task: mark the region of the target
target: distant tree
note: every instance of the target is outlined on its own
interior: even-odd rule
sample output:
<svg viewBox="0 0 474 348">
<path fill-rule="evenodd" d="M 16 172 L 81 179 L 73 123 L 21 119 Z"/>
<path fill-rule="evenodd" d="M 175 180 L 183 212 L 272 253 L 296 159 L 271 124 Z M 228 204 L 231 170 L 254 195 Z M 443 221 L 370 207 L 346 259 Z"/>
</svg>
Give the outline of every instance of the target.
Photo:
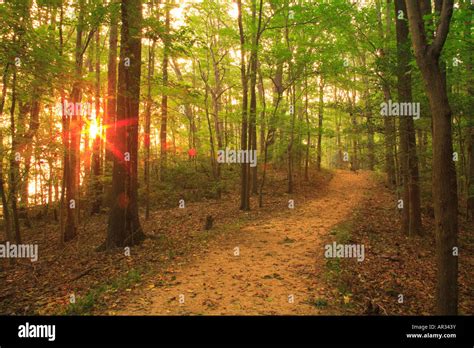
<svg viewBox="0 0 474 348">
<path fill-rule="evenodd" d="M 168 85 L 169 77 L 168 70 L 170 50 L 170 10 L 172 3 L 169 1 L 165 1 L 165 26 L 163 36 L 163 43 L 164 47 L 163 49 L 162 72 L 162 85 L 163 89 L 162 93 L 161 110 L 161 118 L 160 141 L 160 180 L 163 180 L 166 168 L 167 156 L 167 137 L 168 115 Z"/>
<path fill-rule="evenodd" d="M 238 22 L 240 42 L 240 55 L 241 53 L 240 62 L 241 77 L 242 93 L 242 111 L 241 146 L 241 150 L 247 150 L 248 148 L 248 104 L 248 89 L 249 75 L 246 66 L 246 39 L 244 31 L 243 23 L 242 0 L 237 0 L 238 12 Z M 240 210 L 250 210 L 249 185 L 250 167 L 248 163 L 241 163 L 241 199 Z"/>
</svg>

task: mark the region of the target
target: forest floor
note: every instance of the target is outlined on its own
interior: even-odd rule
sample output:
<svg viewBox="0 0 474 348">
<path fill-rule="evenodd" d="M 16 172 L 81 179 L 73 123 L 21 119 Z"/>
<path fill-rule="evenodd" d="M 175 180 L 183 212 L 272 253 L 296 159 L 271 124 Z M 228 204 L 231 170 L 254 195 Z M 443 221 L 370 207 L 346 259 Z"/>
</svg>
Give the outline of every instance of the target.
<svg viewBox="0 0 474 348">
<path fill-rule="evenodd" d="M 221 199 L 187 203 L 184 209 L 175 208 L 155 210 L 148 221 L 142 220 L 143 228 L 148 237 L 142 244 L 131 248 L 129 256 L 119 249 L 109 252 L 96 252 L 95 248 L 103 242 L 106 232 L 107 214 L 83 218 L 78 239 L 65 245 L 58 244 L 59 226 L 49 221 L 35 221 L 34 228 L 23 232 L 24 243 L 37 243 L 39 247 L 39 261 L 19 260 L 12 266 L 4 259 L 0 265 L 0 314 L 143 315 L 241 315 L 410 314 L 434 314 L 434 289 L 436 277 L 434 223 L 429 213 L 423 216 L 424 237 L 409 237 L 401 233 L 395 194 L 384 186 L 382 179 L 372 172 L 335 170 L 311 174 L 311 181 L 296 182 L 294 195 L 285 193 L 285 174 L 272 171 L 266 190 L 263 209 L 257 207 L 257 197 L 252 197 L 252 210 L 244 213 L 238 209 L 239 201 L 238 191 L 227 192 Z M 474 314 L 474 276 L 474 226 L 460 219 L 459 293 L 459 310 L 461 314 Z M 355 259 L 328 259 L 324 257 L 325 245 L 335 242 L 342 244 L 364 244 L 366 258 L 360 263 Z M 207 215 L 213 215 L 214 225 L 208 232 L 204 227 Z M 287 206 L 290 199 L 294 200 L 294 210 Z"/>
<path fill-rule="evenodd" d="M 162 287 L 156 287 L 162 276 L 148 278 L 148 287 L 142 287 L 113 314 L 124 315 L 369 315 L 430 315 L 434 313 L 436 273 L 434 225 L 433 217 L 426 214 L 423 218 L 424 237 L 409 237 L 400 231 L 400 213 L 396 207 L 396 195 L 386 188 L 381 177 L 367 171 L 352 172 L 336 170 L 332 179 L 303 204 L 296 204 L 295 208 L 240 226 L 234 233 L 226 234 L 224 239 L 215 240 L 207 253 L 189 263 L 184 263 L 174 269 L 173 281 Z M 462 251 L 459 264 L 459 314 L 474 314 L 474 276 L 474 226 L 461 218 L 459 244 Z M 363 244 L 365 248 L 365 260 L 359 263 L 355 258 L 329 259 L 324 257 L 325 245 L 335 241 L 339 244 Z M 239 255 L 234 254 L 238 247 Z"/>
<path fill-rule="evenodd" d="M 239 233 L 235 233 L 212 247 L 207 255 L 189 264 L 183 264 L 175 269 L 175 282 L 160 289 L 155 287 L 142 289 L 131 303 L 116 313 L 126 315 L 303 315 L 328 313 L 330 308 L 318 308 L 317 298 L 324 298 L 328 290 L 320 280 L 325 269 L 323 237 L 334 226 L 347 218 L 362 200 L 365 191 L 370 185 L 370 175 L 366 171 L 357 175 L 347 171 L 337 171 L 334 177 L 329 183 L 316 197 L 303 204 L 295 203 L 295 208 L 268 219 L 247 224 L 239 229 Z M 156 283 L 157 279 L 150 279 L 151 284 Z"/>
<path fill-rule="evenodd" d="M 13 266 L 7 259 L 0 260 L 0 313 L 14 315 L 34 315 L 69 314 L 76 315 L 99 314 L 115 314 L 115 309 L 124 305 L 142 286 L 163 288 L 175 282 L 175 268 L 204 257 L 223 241 L 238 233 L 243 225 L 273 218 L 280 214 L 289 212 L 288 201 L 294 199 L 296 210 L 321 192 L 334 175 L 330 171 L 310 172 L 311 181 L 295 181 L 293 194 L 286 194 L 287 181 L 285 172 L 269 168 L 264 193 L 264 206 L 259 209 L 256 195 L 251 197 L 251 212 L 239 211 L 239 196 L 238 183 L 223 194 L 222 199 L 206 199 L 196 202 L 186 201 L 185 209 L 179 209 L 177 200 L 174 208 L 154 208 L 148 221 L 141 217 L 142 228 L 148 237 L 141 245 L 130 248 L 130 256 L 122 248 L 99 253 L 95 249 L 105 241 L 108 215 L 104 214 L 93 216 L 81 212 L 78 235 L 75 240 L 65 244 L 60 243 L 59 223 L 46 218 L 32 220 L 33 228 L 22 228 L 23 244 L 38 244 L 39 259 L 34 263 L 27 259 L 17 259 Z M 207 215 L 212 215 L 214 221 L 212 229 L 204 230 Z"/>
</svg>

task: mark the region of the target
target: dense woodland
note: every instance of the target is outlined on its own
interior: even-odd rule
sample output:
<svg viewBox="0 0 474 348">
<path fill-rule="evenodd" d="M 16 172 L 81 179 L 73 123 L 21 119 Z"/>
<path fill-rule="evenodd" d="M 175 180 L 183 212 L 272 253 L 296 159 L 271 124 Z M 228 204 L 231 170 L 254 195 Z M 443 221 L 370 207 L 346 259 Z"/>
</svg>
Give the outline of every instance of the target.
<svg viewBox="0 0 474 348">
<path fill-rule="evenodd" d="M 33 235 L 41 222 L 55 235 L 48 243 L 61 249 L 78 242 L 85 222 L 102 215 L 96 233 L 102 241 L 92 251 L 97 254 L 140 245 L 153 233 L 142 226 L 159 210 L 186 208 L 190 203 L 214 200 L 223 204 L 231 196 L 240 198 L 232 203 L 239 210 L 251 213 L 268 206 L 278 174 L 283 176 L 278 185 L 290 198 L 321 173 L 341 170 L 355 176 L 368 172 L 382 179 L 386 188 L 391 191 L 391 214 L 398 218 L 397 233 L 419 240 L 435 237 L 436 290 L 433 294 L 434 314 L 458 314 L 458 255 L 473 253 L 458 243 L 459 226 L 469 226 L 471 244 L 474 213 L 474 80 L 473 3 L 469 0 L 360 0 L 5 0 L 0 2 L 0 183 L 2 239 L 18 244 Z M 257 164 L 219 161 L 223 151 L 241 151 L 256 151 Z M 11 272 L 21 265 L 5 264 L 0 273 Z M 205 224 L 211 230 L 215 216 L 208 212 Z"/>
</svg>

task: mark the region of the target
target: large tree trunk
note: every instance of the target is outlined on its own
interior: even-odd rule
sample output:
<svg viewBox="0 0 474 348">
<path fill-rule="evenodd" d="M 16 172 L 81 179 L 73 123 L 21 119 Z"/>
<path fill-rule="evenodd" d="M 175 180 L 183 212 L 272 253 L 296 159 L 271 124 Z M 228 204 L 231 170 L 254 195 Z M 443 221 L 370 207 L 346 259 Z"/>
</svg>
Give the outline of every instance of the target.
<svg viewBox="0 0 474 348">
<path fill-rule="evenodd" d="M 456 173 L 454 164 L 452 160 L 453 148 L 451 130 L 451 108 L 448 100 L 445 77 L 439 65 L 439 58 L 448 33 L 453 10 L 453 0 L 445 0 L 442 4 L 442 8 L 436 32 L 436 36 L 431 44 L 427 44 L 427 37 L 424 27 L 422 13 L 419 2 L 407 0 L 406 3 L 411 34 L 417 62 L 423 77 L 425 90 L 428 96 L 432 117 L 433 141 L 433 181 L 432 185 L 435 216 L 437 255 L 437 280 L 436 307 L 438 315 L 457 315 L 458 299 L 458 256 L 454 251 L 458 246 L 458 218 Z"/>
<path fill-rule="evenodd" d="M 404 205 L 402 215 L 402 231 L 408 235 L 421 234 L 421 217 L 418 164 L 413 116 L 401 116 L 400 123 L 401 164 L 404 191 L 403 196 Z M 409 31 L 407 22 L 396 18 L 397 49 L 398 61 L 398 101 L 412 103 L 411 69 L 409 65 L 411 56 L 410 51 L 408 35 Z M 395 0 L 395 11 L 397 14 L 401 11 L 406 14 L 405 0 Z"/>
<path fill-rule="evenodd" d="M 474 117 L 469 114 L 468 125 L 466 134 L 467 152 L 466 181 L 466 198 L 467 218 L 470 220 L 474 220 Z M 468 84 L 467 91 L 470 99 L 469 110 L 473 111 L 474 107 L 474 49 L 471 44 L 467 54 L 466 70 L 468 78 Z M 469 11 L 470 15 L 465 23 L 464 36 L 467 42 L 472 42 L 472 19 L 474 11 L 474 4 L 471 4 L 469 0 L 465 0 L 463 5 L 466 10 Z"/>
<path fill-rule="evenodd" d="M 141 61 L 141 34 L 142 12 L 141 0 L 122 0 L 121 6 L 122 14 L 121 43 L 120 59 L 118 83 L 117 114 L 115 147 L 118 151 L 114 159 L 114 163 L 112 183 L 113 195 L 112 207 L 109 217 L 106 245 L 107 249 L 135 245 L 141 242 L 145 236 L 142 230 L 139 219 L 137 198 L 138 170 L 138 133 Z"/>
<path fill-rule="evenodd" d="M 474 125 L 471 119 L 471 124 L 469 128 L 468 141 L 468 147 L 467 151 L 468 157 L 468 167 L 467 188 L 467 216 L 468 220 L 474 220 Z"/>
<path fill-rule="evenodd" d="M 111 20 L 109 38 L 108 60 L 107 75 L 107 96 L 106 111 L 104 115 L 106 151 L 106 161 L 112 161 L 114 156 L 111 146 L 114 142 L 114 136 L 116 116 L 116 101 L 117 69 L 117 57 L 118 35 L 118 15 L 114 11 L 111 16 Z"/>
</svg>

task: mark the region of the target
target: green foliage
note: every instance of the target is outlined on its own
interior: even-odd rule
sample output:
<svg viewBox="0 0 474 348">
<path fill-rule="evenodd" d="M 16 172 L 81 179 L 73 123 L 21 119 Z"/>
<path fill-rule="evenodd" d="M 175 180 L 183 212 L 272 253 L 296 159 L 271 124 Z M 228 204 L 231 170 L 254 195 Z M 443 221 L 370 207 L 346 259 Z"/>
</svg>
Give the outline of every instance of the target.
<svg viewBox="0 0 474 348">
<path fill-rule="evenodd" d="M 187 202 L 192 202 L 217 198 L 218 192 L 225 193 L 235 186 L 239 174 L 236 167 L 229 167 L 225 165 L 221 165 L 222 175 L 223 178 L 219 181 L 211 180 L 212 169 L 208 160 L 196 160 L 196 162 L 190 160 L 176 161 L 173 166 L 169 166 L 166 170 L 161 182 L 157 176 L 152 176 L 151 185 L 153 189 L 151 195 L 150 202 L 160 202 L 160 207 L 174 207 L 178 205 L 179 200 L 183 199 Z M 140 187 L 140 197 L 144 197 L 144 187 Z"/>
<path fill-rule="evenodd" d="M 310 299 L 309 303 L 315 307 L 320 309 L 324 308 L 328 306 L 328 302 L 326 299 L 322 298 L 321 298 Z"/>
<path fill-rule="evenodd" d="M 63 314 L 66 315 L 90 315 L 95 307 L 100 304 L 101 298 L 106 292 L 126 289 L 135 284 L 141 281 L 141 276 L 139 271 L 135 269 L 132 269 L 124 275 L 116 278 L 106 283 L 93 288 L 87 292 L 84 296 L 76 298 L 76 302 L 68 305 Z"/>
</svg>

